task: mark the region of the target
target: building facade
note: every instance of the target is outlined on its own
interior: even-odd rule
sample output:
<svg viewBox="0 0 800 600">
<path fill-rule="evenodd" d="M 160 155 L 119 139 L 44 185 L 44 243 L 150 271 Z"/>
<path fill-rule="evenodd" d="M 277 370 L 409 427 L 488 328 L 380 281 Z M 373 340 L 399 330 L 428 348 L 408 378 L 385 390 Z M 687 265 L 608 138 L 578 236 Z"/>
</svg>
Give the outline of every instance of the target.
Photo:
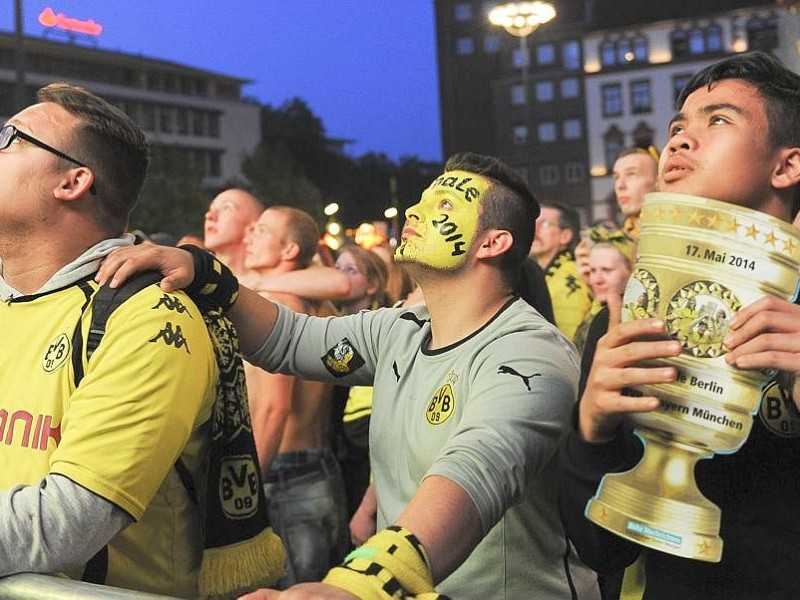
<svg viewBox="0 0 800 600">
<path fill-rule="evenodd" d="M 488 23 L 488 12 L 501 1 L 435 0 L 443 149 L 446 156 L 463 149 L 496 155 L 517 169 L 541 198 L 561 201 L 577 207 L 585 222 L 618 217 L 610 171 L 619 151 L 626 147 L 654 145 L 659 151 L 667 141 L 667 124 L 674 112 L 676 96 L 695 72 L 727 55 L 757 49 L 773 52 L 791 68 L 800 73 L 800 12 L 790 9 L 793 1 L 721 0 L 673 0 L 669 3 L 651 3 L 640 0 L 552 0 L 558 16 L 527 37 L 527 58 L 519 39 Z"/>
<path fill-rule="evenodd" d="M 598 17 L 584 35 L 583 47 L 592 205 L 589 214 L 591 220 L 616 217 L 617 208 L 614 196 L 611 169 L 619 151 L 630 146 L 663 148 L 668 139 L 668 123 L 676 111 L 675 102 L 683 87 L 696 72 L 727 55 L 756 49 L 772 52 L 784 59 L 790 68 L 796 68 L 795 39 L 779 33 L 798 17 L 770 2 L 743 2 L 737 9 L 736 2 L 726 1 L 715 7 L 711 1 L 683 8 L 681 13 L 673 6 L 670 14 L 681 14 L 681 18 L 676 18 L 630 22 L 636 15 L 634 11 L 620 11 Z M 652 9 L 648 14 L 658 17 L 658 9 Z"/>
<path fill-rule="evenodd" d="M 556 19 L 542 26 L 521 43 L 520 39 L 489 23 L 488 13 L 498 2 L 451 0 L 435 0 L 435 6 L 443 148 L 445 157 L 463 149 L 497 156 L 516 169 L 528 182 L 540 198 L 565 202 L 581 209 L 589 203 L 589 183 L 583 75 L 582 38 L 582 2 L 560 2 Z"/>
<path fill-rule="evenodd" d="M 30 37 L 24 40 L 25 66 L 25 95 L 29 103 L 34 102 L 36 89 L 55 81 L 63 81 L 85 87 L 121 108 L 143 128 L 151 144 L 168 148 L 182 156 L 203 175 L 203 185 L 208 188 L 219 188 L 228 180 L 240 176 L 240 167 L 244 156 L 254 150 L 260 139 L 260 106 L 242 98 L 242 87 L 248 80 L 219 74 L 166 61 L 101 49 L 89 46 Z M 16 79 L 14 56 L 14 34 L 0 33 L 0 117 L 7 119 L 13 112 L 14 84 Z"/>
</svg>

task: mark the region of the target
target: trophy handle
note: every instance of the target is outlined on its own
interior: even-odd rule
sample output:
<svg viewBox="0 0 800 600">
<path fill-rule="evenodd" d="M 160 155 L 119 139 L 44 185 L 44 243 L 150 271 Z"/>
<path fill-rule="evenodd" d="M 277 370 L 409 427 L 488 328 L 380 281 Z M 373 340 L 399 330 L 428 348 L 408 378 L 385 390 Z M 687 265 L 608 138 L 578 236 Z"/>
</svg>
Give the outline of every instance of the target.
<svg viewBox="0 0 800 600">
<path fill-rule="evenodd" d="M 695 482 L 694 469 L 698 460 L 713 457 L 713 452 L 705 448 L 692 446 L 674 438 L 668 438 L 651 429 L 636 429 L 635 433 L 644 443 L 644 456 L 633 469 L 622 473 L 608 474 L 603 478 L 596 494 L 587 505 L 586 516 L 596 524 L 622 537 L 645 546 L 679 556 L 711 562 L 720 562 L 723 542 L 719 536 L 720 510 L 701 493 Z"/>
</svg>

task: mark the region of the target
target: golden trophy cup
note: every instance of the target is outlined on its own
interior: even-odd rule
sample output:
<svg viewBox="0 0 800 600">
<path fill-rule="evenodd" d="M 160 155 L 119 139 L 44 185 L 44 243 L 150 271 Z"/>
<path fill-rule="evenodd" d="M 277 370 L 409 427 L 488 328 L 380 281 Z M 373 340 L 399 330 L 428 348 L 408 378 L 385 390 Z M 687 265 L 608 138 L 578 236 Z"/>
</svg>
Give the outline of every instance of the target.
<svg viewBox="0 0 800 600">
<path fill-rule="evenodd" d="M 659 410 L 628 415 L 644 445 L 644 455 L 638 464 L 628 472 L 606 475 L 586 509 L 587 518 L 600 526 L 641 545 L 683 557 L 712 562 L 721 560 L 720 509 L 701 494 L 694 479 L 695 464 L 701 459 L 736 452 L 747 439 L 770 373 L 734 368 L 725 363 L 727 323 L 739 309 L 769 294 L 791 301 L 795 296 L 800 268 L 800 235 L 790 224 L 750 209 L 696 196 L 660 192 L 648 194 L 643 206 L 636 267 L 623 296 L 623 321 L 654 317 L 664 320 L 671 337 L 683 343 L 683 353 L 675 358 L 645 362 L 645 366 L 674 366 L 678 372 L 677 380 L 668 384 L 638 386 L 629 393 L 656 396 L 662 401 Z"/>
</svg>

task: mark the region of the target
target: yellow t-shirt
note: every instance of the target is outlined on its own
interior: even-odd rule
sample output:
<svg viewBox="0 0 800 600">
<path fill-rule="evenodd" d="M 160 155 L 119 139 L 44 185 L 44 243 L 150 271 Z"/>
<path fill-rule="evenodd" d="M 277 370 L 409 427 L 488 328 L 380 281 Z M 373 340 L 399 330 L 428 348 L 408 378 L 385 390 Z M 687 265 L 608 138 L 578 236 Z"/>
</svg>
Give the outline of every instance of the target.
<svg viewBox="0 0 800 600">
<path fill-rule="evenodd" d="M 153 284 L 118 307 L 108 320 L 106 333 L 88 364 L 83 351 L 79 355 L 85 374 L 77 389 L 75 383 L 73 332 L 80 319 L 84 347 L 90 321 L 91 305 L 80 315 L 88 295 L 97 290 L 93 281 L 38 296 L 0 303 L 0 325 L 8 342 L 0 346 L 0 381 L 4 382 L 0 411 L 0 489 L 37 482 L 50 473 L 63 475 L 123 509 L 137 521 L 110 541 L 107 585 L 178 596 L 197 595 L 196 579 L 202 552 L 202 523 L 196 507 L 187 494 L 173 465 L 180 456 L 198 483 L 203 482 L 215 388 L 218 373 L 209 336 L 199 310 L 183 293 L 166 294 Z M 79 578 L 83 570 L 69 575 Z"/>
</svg>

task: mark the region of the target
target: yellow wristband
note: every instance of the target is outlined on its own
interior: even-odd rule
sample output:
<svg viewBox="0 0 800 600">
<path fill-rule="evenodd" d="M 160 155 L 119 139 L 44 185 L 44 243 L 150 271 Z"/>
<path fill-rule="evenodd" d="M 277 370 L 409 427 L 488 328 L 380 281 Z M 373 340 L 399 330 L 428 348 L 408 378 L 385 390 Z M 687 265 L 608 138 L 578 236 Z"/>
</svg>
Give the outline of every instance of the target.
<svg viewBox="0 0 800 600">
<path fill-rule="evenodd" d="M 394 526 L 378 532 L 346 557 L 343 565 L 330 571 L 324 582 L 345 590 L 367 600 L 384 600 L 388 598 L 401 598 L 412 596 L 431 598 L 441 598 L 434 590 L 431 570 L 427 556 L 421 544 L 409 530 Z"/>
</svg>

